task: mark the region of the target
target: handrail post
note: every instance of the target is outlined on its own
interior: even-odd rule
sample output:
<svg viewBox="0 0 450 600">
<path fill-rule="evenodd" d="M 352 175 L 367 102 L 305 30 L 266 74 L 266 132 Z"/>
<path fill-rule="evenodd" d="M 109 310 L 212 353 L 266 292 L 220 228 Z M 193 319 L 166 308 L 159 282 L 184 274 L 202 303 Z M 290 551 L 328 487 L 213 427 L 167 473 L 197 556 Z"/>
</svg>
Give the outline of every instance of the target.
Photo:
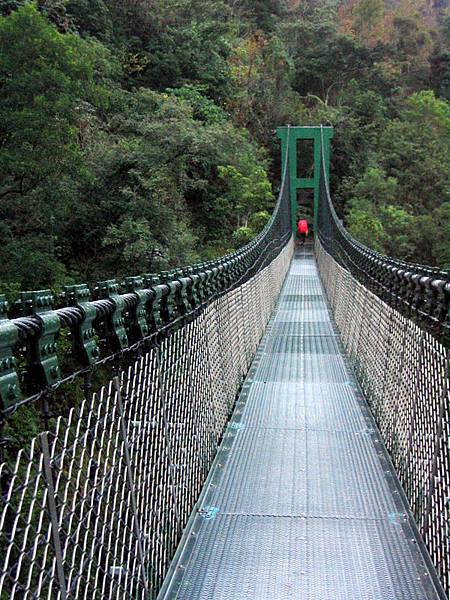
<svg viewBox="0 0 450 600">
<path fill-rule="evenodd" d="M 116 393 L 116 401 L 119 414 L 120 432 L 124 446 L 124 455 L 126 467 L 127 481 L 130 491 L 131 506 L 133 515 L 133 527 L 137 542 L 143 585 L 146 593 L 149 591 L 146 573 L 143 549 L 140 528 L 137 513 L 137 505 L 133 478 L 131 468 L 131 464 L 128 440 L 125 424 L 121 387 L 119 377 L 115 376 L 113 379 L 113 386 Z"/>
<path fill-rule="evenodd" d="M 40 436 L 42 454 L 45 480 L 47 492 L 47 500 L 51 525 L 51 530 L 56 566 L 56 574 L 60 590 L 60 600 L 66 600 L 67 596 L 67 589 L 63 565 L 63 559 L 60 535 L 59 530 L 59 522 L 55 498 L 55 491 L 52 471 L 50 459 L 50 453 L 48 439 L 48 434 L 45 430 Z"/>
</svg>

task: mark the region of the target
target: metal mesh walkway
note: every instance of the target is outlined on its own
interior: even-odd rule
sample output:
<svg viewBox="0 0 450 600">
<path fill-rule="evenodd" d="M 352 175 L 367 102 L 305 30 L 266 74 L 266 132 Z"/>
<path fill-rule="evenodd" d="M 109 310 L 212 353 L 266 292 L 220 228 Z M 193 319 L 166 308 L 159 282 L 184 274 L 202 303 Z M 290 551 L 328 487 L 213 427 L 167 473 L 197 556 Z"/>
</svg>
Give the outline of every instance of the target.
<svg viewBox="0 0 450 600">
<path fill-rule="evenodd" d="M 304 252 L 293 261 L 274 317 L 271 321 L 245 385 L 197 511 L 193 516 L 160 597 L 184 600 L 288 600 L 423 600 L 437 597 L 389 463 L 364 401 L 348 366 L 323 293 L 313 255 Z"/>
</svg>

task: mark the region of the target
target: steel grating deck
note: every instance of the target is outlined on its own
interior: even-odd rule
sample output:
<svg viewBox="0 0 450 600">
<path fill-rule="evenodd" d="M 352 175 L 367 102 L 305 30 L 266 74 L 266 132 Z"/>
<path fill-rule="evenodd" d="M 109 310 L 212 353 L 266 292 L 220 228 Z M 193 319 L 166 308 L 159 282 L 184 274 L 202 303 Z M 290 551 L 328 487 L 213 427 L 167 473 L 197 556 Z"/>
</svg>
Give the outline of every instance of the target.
<svg viewBox="0 0 450 600">
<path fill-rule="evenodd" d="M 237 405 L 206 487 L 188 527 L 160 596 L 182 600 L 424 600 L 439 597 L 393 472 L 366 405 L 347 362 L 322 289 L 313 255 L 304 252 L 294 258 L 274 316 L 263 339 Z"/>
</svg>

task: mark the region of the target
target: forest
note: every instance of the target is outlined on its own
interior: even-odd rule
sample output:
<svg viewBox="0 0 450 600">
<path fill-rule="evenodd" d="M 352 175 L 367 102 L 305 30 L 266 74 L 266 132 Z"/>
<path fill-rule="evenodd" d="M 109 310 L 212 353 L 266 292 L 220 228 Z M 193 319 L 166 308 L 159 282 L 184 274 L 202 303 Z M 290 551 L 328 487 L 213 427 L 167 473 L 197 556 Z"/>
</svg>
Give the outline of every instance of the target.
<svg viewBox="0 0 450 600">
<path fill-rule="evenodd" d="M 14 297 L 20 289 L 59 288 L 67 284 L 158 271 L 216 257 L 246 243 L 264 226 L 274 205 L 280 173 L 279 149 L 274 132 L 277 125 L 334 125 L 331 187 L 336 207 L 352 235 L 374 250 L 409 261 L 450 269 L 449 125 L 450 75 L 449 53 L 450 19 L 447 4 L 439 0 L 0 0 L 0 291 Z"/>
</svg>

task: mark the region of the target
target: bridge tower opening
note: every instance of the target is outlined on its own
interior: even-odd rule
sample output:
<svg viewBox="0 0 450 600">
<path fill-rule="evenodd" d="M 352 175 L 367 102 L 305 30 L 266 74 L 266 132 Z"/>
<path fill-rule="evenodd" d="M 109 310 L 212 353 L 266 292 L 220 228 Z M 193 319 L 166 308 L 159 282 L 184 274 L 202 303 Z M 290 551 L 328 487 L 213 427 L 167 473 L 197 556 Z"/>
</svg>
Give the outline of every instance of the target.
<svg viewBox="0 0 450 600">
<path fill-rule="evenodd" d="M 299 216 L 307 217 L 313 214 L 314 232 L 317 228 L 320 172 L 322 145 L 322 131 L 323 138 L 325 165 L 328 181 L 330 169 L 330 143 L 333 136 L 333 128 L 317 126 L 285 126 L 277 129 L 277 134 L 281 142 L 282 162 L 284 166 L 287 149 L 289 143 L 289 174 L 291 205 L 291 215 L 292 231 L 296 233 L 296 225 Z"/>
</svg>

